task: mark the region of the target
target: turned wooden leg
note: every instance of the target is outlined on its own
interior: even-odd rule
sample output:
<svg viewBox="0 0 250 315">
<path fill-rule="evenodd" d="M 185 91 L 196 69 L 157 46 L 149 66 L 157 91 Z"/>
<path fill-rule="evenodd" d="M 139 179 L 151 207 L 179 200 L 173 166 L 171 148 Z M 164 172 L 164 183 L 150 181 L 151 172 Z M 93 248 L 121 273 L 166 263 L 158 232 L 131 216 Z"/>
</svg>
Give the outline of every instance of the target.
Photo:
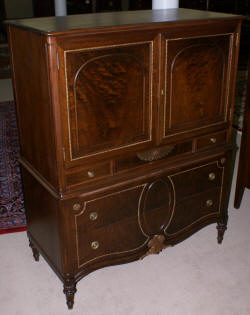
<svg viewBox="0 0 250 315">
<path fill-rule="evenodd" d="M 227 228 L 227 224 L 225 223 L 218 223 L 217 227 L 218 233 L 218 238 L 217 236 L 218 244 L 221 244 L 223 240 L 224 234 Z"/>
<path fill-rule="evenodd" d="M 74 279 L 73 278 L 69 278 L 65 280 L 64 285 L 64 289 L 63 291 L 66 296 L 66 298 L 68 309 L 73 309 L 74 301 L 74 296 L 77 290 L 76 287 L 76 283 Z"/>
<path fill-rule="evenodd" d="M 39 261 L 39 258 L 40 254 L 38 250 L 30 240 L 29 241 L 29 245 L 32 250 L 33 256 L 35 260 L 35 261 Z"/>
</svg>

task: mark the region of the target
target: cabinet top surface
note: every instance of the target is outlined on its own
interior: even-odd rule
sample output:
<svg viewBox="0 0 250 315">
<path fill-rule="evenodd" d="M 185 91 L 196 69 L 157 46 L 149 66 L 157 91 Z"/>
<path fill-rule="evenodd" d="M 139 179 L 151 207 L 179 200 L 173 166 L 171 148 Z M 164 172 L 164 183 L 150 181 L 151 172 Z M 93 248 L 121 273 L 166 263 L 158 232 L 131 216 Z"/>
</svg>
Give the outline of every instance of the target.
<svg viewBox="0 0 250 315">
<path fill-rule="evenodd" d="M 147 24 L 155 24 L 159 23 L 163 24 L 168 23 L 187 23 L 196 21 L 211 22 L 215 20 L 241 19 L 244 17 L 237 15 L 227 14 L 214 12 L 185 9 L 180 8 L 178 9 L 152 10 L 132 11 L 127 11 L 108 13 L 82 14 L 80 15 L 70 15 L 62 17 L 51 17 L 11 20 L 7 21 L 7 23 L 12 25 L 48 35 L 55 35 L 64 33 L 70 31 L 80 31 L 94 29 L 133 26 Z"/>
</svg>

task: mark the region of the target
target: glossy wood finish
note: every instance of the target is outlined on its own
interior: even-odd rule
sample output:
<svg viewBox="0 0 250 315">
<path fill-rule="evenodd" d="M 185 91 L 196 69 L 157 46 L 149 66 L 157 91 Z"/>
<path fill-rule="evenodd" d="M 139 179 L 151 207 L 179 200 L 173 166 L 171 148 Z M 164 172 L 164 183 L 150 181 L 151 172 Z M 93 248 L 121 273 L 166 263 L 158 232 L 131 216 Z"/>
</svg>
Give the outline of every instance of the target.
<svg viewBox="0 0 250 315">
<path fill-rule="evenodd" d="M 222 123 L 227 119 L 225 118 L 227 105 L 226 100 L 229 95 L 225 95 L 228 78 L 228 70 L 230 50 L 230 35 L 212 36 L 209 38 L 200 36 L 194 38 L 166 40 L 166 91 L 165 89 L 166 97 L 164 106 L 165 120 L 165 127 L 164 138 L 169 134 L 181 132 L 187 130 L 200 129 L 216 123 Z M 218 89 L 211 91 L 215 85 Z"/>
<path fill-rule="evenodd" d="M 250 189 L 250 132 L 250 74 L 250 53 L 248 59 L 248 78 L 247 91 L 246 106 L 244 116 L 244 124 L 242 134 L 241 146 L 240 153 L 238 171 L 236 186 L 234 205 L 236 209 L 240 208 L 241 203 L 245 188 Z"/>
<path fill-rule="evenodd" d="M 234 90 L 239 44 L 241 17 L 221 14 L 214 14 L 180 9 L 176 10 L 129 12 L 79 17 L 54 18 L 11 22 L 9 32 L 14 82 L 22 152 L 21 161 L 22 165 L 29 240 L 36 261 L 41 253 L 62 281 L 68 307 L 73 308 L 77 282 L 92 271 L 106 266 L 133 261 L 156 253 L 185 239 L 208 224 L 217 223 L 218 243 L 222 241 L 227 225 L 227 204 L 229 199 L 232 149 L 230 142 Z"/>
<path fill-rule="evenodd" d="M 134 12 L 100 13 L 94 17 L 92 14 L 65 16 L 67 17 L 54 17 L 18 20 L 8 21 L 9 24 L 12 24 L 18 27 L 27 29 L 35 32 L 49 34 L 53 36 L 65 33 L 82 33 L 87 31 L 94 32 L 104 28 L 114 28 L 117 30 L 122 29 L 129 29 L 145 28 L 147 23 L 150 29 L 158 28 L 160 23 L 166 26 L 166 23 L 171 24 L 175 27 L 177 23 L 185 24 L 190 26 L 192 23 L 196 24 L 207 24 L 217 20 L 223 20 L 228 21 L 241 19 L 240 16 L 233 15 L 213 12 L 214 13 L 209 12 L 185 9 L 169 9 L 165 10 L 145 10 Z"/>
<path fill-rule="evenodd" d="M 49 76 L 47 47 L 45 38 L 37 34 L 33 34 L 16 28 L 9 36 L 9 40 L 12 46 L 11 53 L 11 59 L 15 61 L 12 65 L 13 80 L 14 86 L 16 106 L 18 118 L 20 142 L 21 148 L 21 159 L 25 159 L 29 164 L 33 166 L 46 181 L 54 187 L 58 187 L 56 152 L 56 147 L 55 130 L 53 122 L 53 113 L 50 105 L 51 101 L 49 82 Z M 32 87 L 27 94 L 27 86 Z M 29 45 L 22 45 L 23 42 L 29 43 Z"/>
<path fill-rule="evenodd" d="M 232 61 L 232 51 L 233 33 L 221 36 L 202 34 L 196 36 L 186 33 L 185 38 L 169 39 L 168 33 L 164 39 L 165 48 L 163 53 L 166 58 L 164 61 L 164 72 L 165 78 L 162 87 L 163 96 L 162 99 L 161 116 L 163 128 L 161 137 L 163 142 L 169 142 L 171 138 L 177 136 L 182 139 L 187 136 L 187 133 L 200 134 L 205 127 L 212 131 L 220 128 L 224 128 L 229 119 L 228 110 L 229 106 L 228 102 L 229 92 L 226 88 L 230 81 L 230 75 L 228 68 Z M 218 86 L 216 90 L 213 89 L 214 85 Z"/>
<path fill-rule="evenodd" d="M 72 160 L 79 158 L 116 149 L 141 142 L 150 141 L 152 128 L 151 113 L 152 70 L 150 63 L 152 59 L 152 42 L 147 43 L 139 42 L 133 44 L 119 45 L 112 47 L 81 50 L 71 51 L 65 51 L 65 66 L 68 98 L 67 103 L 69 115 L 70 141 Z"/>
</svg>

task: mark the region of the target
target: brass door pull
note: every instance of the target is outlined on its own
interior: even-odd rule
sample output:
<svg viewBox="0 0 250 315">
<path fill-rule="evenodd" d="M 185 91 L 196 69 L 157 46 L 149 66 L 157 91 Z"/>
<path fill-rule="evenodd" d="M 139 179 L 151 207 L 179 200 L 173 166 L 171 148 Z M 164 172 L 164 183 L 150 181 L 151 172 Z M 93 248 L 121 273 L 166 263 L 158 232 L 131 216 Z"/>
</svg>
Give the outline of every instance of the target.
<svg viewBox="0 0 250 315">
<path fill-rule="evenodd" d="M 166 145 L 166 146 L 155 148 L 140 152 L 137 153 L 137 156 L 140 160 L 149 162 L 151 161 L 155 161 L 165 157 L 166 156 L 170 154 L 173 150 L 175 146 L 173 145 Z"/>
</svg>

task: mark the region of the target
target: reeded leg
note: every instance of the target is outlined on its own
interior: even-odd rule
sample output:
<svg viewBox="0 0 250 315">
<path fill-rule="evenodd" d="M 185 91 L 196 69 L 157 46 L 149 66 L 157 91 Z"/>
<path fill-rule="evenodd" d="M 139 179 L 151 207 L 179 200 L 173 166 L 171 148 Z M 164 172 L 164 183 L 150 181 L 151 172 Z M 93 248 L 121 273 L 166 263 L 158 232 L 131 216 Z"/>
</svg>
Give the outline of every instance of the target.
<svg viewBox="0 0 250 315">
<path fill-rule="evenodd" d="M 64 289 L 63 291 L 66 296 L 66 298 L 68 309 L 73 309 L 74 301 L 74 296 L 77 290 L 76 287 L 76 283 L 74 279 L 73 278 L 69 278 L 65 280 L 64 285 Z"/>
<path fill-rule="evenodd" d="M 35 260 L 35 261 L 39 261 L 40 252 L 39 254 L 39 252 L 32 242 L 29 240 L 29 245 L 32 250 L 33 256 Z"/>
<path fill-rule="evenodd" d="M 221 244 L 223 240 L 224 234 L 227 228 L 227 224 L 225 223 L 218 223 L 217 227 L 218 233 L 218 238 L 217 236 L 218 244 Z"/>
</svg>

